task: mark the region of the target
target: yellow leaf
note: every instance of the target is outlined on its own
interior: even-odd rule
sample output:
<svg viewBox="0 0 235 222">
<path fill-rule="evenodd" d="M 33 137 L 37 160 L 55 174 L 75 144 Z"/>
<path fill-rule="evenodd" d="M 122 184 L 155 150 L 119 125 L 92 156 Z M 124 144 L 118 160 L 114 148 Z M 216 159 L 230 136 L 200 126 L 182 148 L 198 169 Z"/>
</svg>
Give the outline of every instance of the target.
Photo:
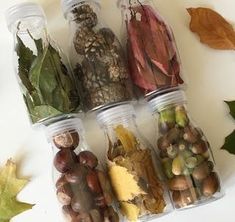
<svg viewBox="0 0 235 222">
<path fill-rule="evenodd" d="M 115 165 L 110 167 L 109 173 L 113 187 L 119 201 L 127 201 L 131 200 L 137 196 L 141 194 L 145 194 L 145 193 L 139 186 L 133 175 L 131 173 L 130 174 L 126 168 L 119 166 L 115 166 Z"/>
<path fill-rule="evenodd" d="M 8 222 L 15 216 L 27 210 L 31 209 L 33 205 L 32 205 L 25 203 L 18 202 L 16 199 L 17 194 L 23 189 L 28 182 L 27 180 L 23 179 L 18 179 L 16 176 L 16 165 L 12 160 L 8 160 L 5 166 L 0 172 L 0 222 Z"/>
<path fill-rule="evenodd" d="M 206 44 L 212 48 L 216 49 L 227 50 L 234 50 L 235 48 L 235 32 L 231 24 L 226 21 L 221 15 L 211 9 L 207 8 L 203 8 L 199 7 L 201 8 L 188 8 L 187 10 L 191 17 L 190 27 L 191 31 L 197 33 L 199 36 L 202 43 Z"/>
<path fill-rule="evenodd" d="M 140 209 L 135 205 L 130 203 L 124 202 L 122 202 L 121 205 L 121 209 L 123 214 L 127 217 L 129 221 L 133 222 L 137 221 L 138 217 L 140 213 Z"/>
<path fill-rule="evenodd" d="M 120 125 L 116 127 L 115 130 L 116 133 L 118 138 L 121 142 L 126 152 L 130 152 L 136 150 L 136 148 L 137 142 L 135 136 L 128 130 L 121 125 Z"/>
</svg>

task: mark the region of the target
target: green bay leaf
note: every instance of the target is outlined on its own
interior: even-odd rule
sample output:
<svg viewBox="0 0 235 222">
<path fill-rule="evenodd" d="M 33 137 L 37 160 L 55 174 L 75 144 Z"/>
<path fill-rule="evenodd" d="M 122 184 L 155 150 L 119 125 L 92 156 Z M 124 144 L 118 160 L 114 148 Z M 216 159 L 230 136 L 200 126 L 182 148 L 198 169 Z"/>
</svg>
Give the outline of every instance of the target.
<svg viewBox="0 0 235 222">
<path fill-rule="evenodd" d="M 226 150 L 230 153 L 235 155 L 235 129 L 230 135 L 225 138 L 225 143 L 221 149 Z"/>
<path fill-rule="evenodd" d="M 20 37 L 17 34 L 17 42 L 15 50 L 17 54 L 18 58 L 18 74 L 24 86 L 29 92 L 33 91 L 33 86 L 30 81 L 29 78 L 29 73 L 31 66 L 33 62 L 36 57 L 30 49 L 24 45 L 24 44 Z"/>
<path fill-rule="evenodd" d="M 48 105 L 42 105 L 38 106 L 34 107 L 34 108 L 31 113 L 31 118 L 33 123 L 35 123 L 42 120 L 62 114 L 63 113 L 54 108 Z"/>
<path fill-rule="evenodd" d="M 225 102 L 229 107 L 231 116 L 235 119 L 235 101 L 225 101 Z"/>
</svg>

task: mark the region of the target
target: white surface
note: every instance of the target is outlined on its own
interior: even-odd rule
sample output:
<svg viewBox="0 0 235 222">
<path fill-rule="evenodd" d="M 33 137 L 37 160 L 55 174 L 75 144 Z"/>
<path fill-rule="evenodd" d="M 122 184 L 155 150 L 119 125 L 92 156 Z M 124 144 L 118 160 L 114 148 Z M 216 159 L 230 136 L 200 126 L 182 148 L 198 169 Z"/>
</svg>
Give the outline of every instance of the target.
<svg viewBox="0 0 235 222">
<path fill-rule="evenodd" d="M 235 0 L 158 0 L 156 3 L 160 12 L 169 22 L 174 30 L 188 82 L 187 92 L 189 109 L 194 119 L 206 134 L 212 145 L 214 154 L 220 171 L 226 192 L 226 196 L 221 200 L 205 206 L 181 212 L 175 212 L 158 220 L 162 222 L 197 222 L 201 221 L 212 222 L 234 222 L 235 178 L 235 157 L 220 149 L 226 136 L 235 128 L 234 121 L 229 117 L 227 108 L 223 101 L 235 99 L 235 53 L 230 51 L 225 52 L 213 50 L 201 44 L 195 35 L 188 30 L 189 17 L 185 9 L 189 7 L 208 6 L 218 11 L 235 24 Z M 42 132 L 32 130 L 29 124 L 22 98 L 14 74 L 12 63 L 12 53 L 13 43 L 12 38 L 6 27 L 3 13 L 9 6 L 22 1 L 18 0 L 0 0 L 0 28 L 1 32 L 0 43 L 0 65 L 1 69 L 0 80 L 0 136 L 1 140 L 0 151 L 0 165 L 2 166 L 7 159 L 11 157 L 19 164 L 22 176 L 31 177 L 31 181 L 19 196 L 20 200 L 37 204 L 32 210 L 26 212 L 11 220 L 17 222 L 33 222 L 37 221 L 54 222 L 62 222 L 51 181 L 51 163 L 52 159 L 51 150 Z M 67 50 L 67 25 L 62 15 L 59 0 L 38 0 L 43 6 L 46 12 L 51 33 L 55 40 L 61 44 L 63 48 Z M 105 0 L 103 13 L 108 24 L 119 33 L 121 21 L 119 13 L 115 8 L 115 0 Z M 156 135 L 150 114 L 146 108 L 140 107 L 138 114 L 140 126 L 143 132 L 154 144 Z M 86 125 L 90 145 L 97 150 L 104 150 L 102 133 L 92 120 L 86 120 Z"/>
</svg>

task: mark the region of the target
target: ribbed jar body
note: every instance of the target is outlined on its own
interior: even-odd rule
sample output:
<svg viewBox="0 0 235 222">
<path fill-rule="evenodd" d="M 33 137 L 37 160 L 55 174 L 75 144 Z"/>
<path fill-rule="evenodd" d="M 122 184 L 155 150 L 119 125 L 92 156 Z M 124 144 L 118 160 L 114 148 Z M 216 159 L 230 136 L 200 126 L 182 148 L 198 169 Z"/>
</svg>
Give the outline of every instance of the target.
<svg viewBox="0 0 235 222">
<path fill-rule="evenodd" d="M 126 35 L 125 43 L 126 43 L 129 67 L 132 80 L 137 87 L 139 96 L 149 96 L 163 90 L 182 85 L 184 82 L 182 78 L 182 70 L 181 63 L 176 45 L 175 39 L 171 28 L 165 20 L 155 8 L 153 1 L 149 0 L 118 0 L 118 5 L 122 14 L 124 27 Z"/>
<path fill-rule="evenodd" d="M 74 117 L 69 119 L 63 120 L 52 124 L 46 128 L 47 136 L 50 143 L 53 149 L 54 156 L 53 179 L 55 182 L 57 196 L 62 208 L 64 214 L 68 222 L 79 222 L 83 221 L 92 222 L 101 222 L 105 221 L 110 222 L 116 222 L 120 221 L 118 215 L 112 206 L 114 203 L 112 189 L 107 176 L 96 156 L 90 150 L 85 139 L 83 126 L 81 120 L 78 118 Z"/>
<path fill-rule="evenodd" d="M 191 119 L 187 110 L 184 92 L 180 90 L 176 90 L 156 97 L 149 101 L 151 107 L 159 129 L 158 148 L 165 174 L 168 179 L 168 184 L 172 199 L 176 209 L 183 209 L 200 205 L 217 199 L 222 197 L 221 183 L 216 169 L 210 144 L 209 143 L 201 129 L 196 126 Z"/>
<path fill-rule="evenodd" d="M 116 103 L 122 103 L 132 99 L 132 90 L 126 60 L 119 41 L 111 29 L 104 24 L 100 15 L 100 6 L 99 1 L 87 1 L 73 0 L 71 1 L 63 1 L 63 7 L 65 14 L 65 18 L 68 20 L 70 28 L 70 59 L 74 72 L 82 87 L 84 104 L 86 110 L 95 110 L 106 106 L 110 106 Z"/>
<path fill-rule="evenodd" d="M 22 3 L 24 4 L 15 5 L 7 11 L 7 21 L 9 30 L 12 32 L 14 40 L 14 60 L 17 76 L 21 90 L 27 109 L 32 124 L 39 124 L 47 122 L 54 118 L 59 118 L 71 113 L 75 113 L 79 112 L 80 100 L 77 85 L 69 68 L 66 58 L 56 44 L 52 41 L 47 32 L 45 15 L 42 9 L 39 5 L 32 3 Z"/>
<path fill-rule="evenodd" d="M 112 186 L 116 195 L 119 205 L 121 211 L 127 221 L 147 221 L 163 215 L 171 210 L 171 206 L 167 190 L 164 189 L 164 185 L 156 156 L 156 154 L 149 143 L 143 138 L 139 131 L 135 122 L 135 113 L 133 107 L 128 104 L 111 108 L 100 112 L 97 117 L 99 123 L 105 133 L 107 145 L 106 160 L 108 171 Z"/>
</svg>

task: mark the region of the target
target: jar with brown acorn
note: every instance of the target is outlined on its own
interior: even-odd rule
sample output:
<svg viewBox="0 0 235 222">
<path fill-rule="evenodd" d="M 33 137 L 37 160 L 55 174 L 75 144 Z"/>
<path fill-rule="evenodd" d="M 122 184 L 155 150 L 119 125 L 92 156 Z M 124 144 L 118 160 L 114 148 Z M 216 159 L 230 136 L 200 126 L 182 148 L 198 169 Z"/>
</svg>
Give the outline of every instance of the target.
<svg viewBox="0 0 235 222">
<path fill-rule="evenodd" d="M 47 128 L 48 139 L 53 148 L 54 154 L 54 163 L 53 178 L 55 182 L 56 189 L 58 200 L 61 204 L 62 211 L 69 222 L 80 222 L 84 221 L 89 222 L 101 222 L 105 221 L 110 222 L 116 222 L 120 221 L 118 215 L 113 207 L 113 200 L 112 190 L 107 176 L 103 170 L 96 156 L 89 149 L 84 136 L 84 131 L 81 119 L 74 117 L 69 119 L 63 120 L 50 125 Z"/>
<path fill-rule="evenodd" d="M 186 98 L 184 92 L 178 89 L 175 89 L 156 96 L 149 101 L 155 119 L 157 119 L 159 131 L 158 146 L 159 153 L 165 174 L 168 179 L 168 184 L 174 204 L 176 209 L 183 209 L 200 205 L 218 199 L 223 196 L 220 179 L 216 170 L 213 156 L 210 145 L 201 129 L 195 126 L 188 113 L 186 106 Z"/>
</svg>

